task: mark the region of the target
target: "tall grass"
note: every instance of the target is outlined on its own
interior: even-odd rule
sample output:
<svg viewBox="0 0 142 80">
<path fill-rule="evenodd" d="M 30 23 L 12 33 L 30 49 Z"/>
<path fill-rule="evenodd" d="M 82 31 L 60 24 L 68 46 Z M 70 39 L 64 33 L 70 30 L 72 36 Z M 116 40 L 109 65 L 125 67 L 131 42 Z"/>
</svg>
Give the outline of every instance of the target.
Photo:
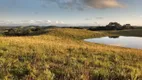
<svg viewBox="0 0 142 80">
<path fill-rule="evenodd" d="M 20 80 L 18 79 L 27 80 L 141 80 L 142 78 L 142 50 L 131 49 L 118 47 L 109 46 L 98 44 L 85 42 L 81 39 L 93 37 L 99 37 L 113 34 L 106 32 L 95 32 L 86 30 L 72 29 L 66 29 L 56 28 L 54 29 L 50 29 L 47 34 L 45 34 L 37 36 L 11 37 L 7 37 L 1 36 L 0 39 L 0 79 L 5 80 Z"/>
</svg>

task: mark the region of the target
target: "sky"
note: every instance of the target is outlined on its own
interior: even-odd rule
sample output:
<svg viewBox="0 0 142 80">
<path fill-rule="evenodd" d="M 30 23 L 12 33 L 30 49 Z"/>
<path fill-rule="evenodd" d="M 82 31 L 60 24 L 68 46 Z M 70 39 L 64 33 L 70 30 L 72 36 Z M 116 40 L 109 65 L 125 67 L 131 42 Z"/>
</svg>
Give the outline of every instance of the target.
<svg viewBox="0 0 142 80">
<path fill-rule="evenodd" d="M 90 26 L 105 25 L 109 23 L 110 22 L 119 22 L 121 25 L 126 24 L 136 25 L 138 26 L 142 25 L 142 4 L 141 6 L 142 0 L 0 0 L 0 25 L 72 25 L 76 26 L 80 25 L 85 26 L 87 25 Z"/>
</svg>

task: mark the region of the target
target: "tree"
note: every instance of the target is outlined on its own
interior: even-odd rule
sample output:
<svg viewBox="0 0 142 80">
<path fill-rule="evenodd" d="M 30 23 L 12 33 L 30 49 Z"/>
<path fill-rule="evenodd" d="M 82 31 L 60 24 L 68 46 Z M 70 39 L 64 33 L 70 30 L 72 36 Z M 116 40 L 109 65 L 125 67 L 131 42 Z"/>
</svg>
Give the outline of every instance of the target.
<svg viewBox="0 0 142 80">
<path fill-rule="evenodd" d="M 123 24 L 123 29 L 132 29 L 134 28 L 130 25 L 132 24 L 125 24 L 124 26 Z"/>
<path fill-rule="evenodd" d="M 122 29 L 122 27 L 119 23 L 115 22 L 110 22 L 107 26 L 106 24 L 106 29 L 111 30 L 118 30 Z"/>
</svg>

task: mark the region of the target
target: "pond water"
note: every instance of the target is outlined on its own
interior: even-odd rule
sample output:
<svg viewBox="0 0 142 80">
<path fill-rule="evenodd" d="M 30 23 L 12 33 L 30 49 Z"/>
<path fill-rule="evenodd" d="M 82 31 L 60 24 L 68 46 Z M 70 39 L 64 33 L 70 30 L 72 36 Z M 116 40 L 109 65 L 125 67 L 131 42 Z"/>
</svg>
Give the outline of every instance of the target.
<svg viewBox="0 0 142 80">
<path fill-rule="evenodd" d="M 118 46 L 130 48 L 142 49 L 142 37 L 135 37 L 121 36 L 108 36 L 108 37 L 94 38 L 89 39 L 85 39 L 85 41 L 90 42 L 104 44 L 116 46 Z"/>
</svg>

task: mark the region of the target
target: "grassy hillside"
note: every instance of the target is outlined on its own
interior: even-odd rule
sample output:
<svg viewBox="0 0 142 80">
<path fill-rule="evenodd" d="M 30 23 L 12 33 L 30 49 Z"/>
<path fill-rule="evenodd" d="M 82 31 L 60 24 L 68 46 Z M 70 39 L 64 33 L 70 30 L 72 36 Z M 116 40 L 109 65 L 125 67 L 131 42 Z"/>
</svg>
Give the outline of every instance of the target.
<svg viewBox="0 0 142 80">
<path fill-rule="evenodd" d="M 108 46 L 99 44 L 84 42 L 83 39 L 85 38 L 98 37 L 115 34 L 116 35 L 123 35 L 125 34 L 120 34 L 120 32 L 95 32 L 86 30 L 59 28 L 55 28 L 57 29 L 52 29 L 48 30 L 48 33 L 41 35 L 34 36 L 14 37 L 9 37 L 1 36 L 0 39 L 0 79 L 9 80 L 20 80 L 18 79 L 27 80 L 129 80 L 127 79 L 134 80 L 142 80 L 142 50 L 130 49 L 118 47 Z"/>
</svg>

